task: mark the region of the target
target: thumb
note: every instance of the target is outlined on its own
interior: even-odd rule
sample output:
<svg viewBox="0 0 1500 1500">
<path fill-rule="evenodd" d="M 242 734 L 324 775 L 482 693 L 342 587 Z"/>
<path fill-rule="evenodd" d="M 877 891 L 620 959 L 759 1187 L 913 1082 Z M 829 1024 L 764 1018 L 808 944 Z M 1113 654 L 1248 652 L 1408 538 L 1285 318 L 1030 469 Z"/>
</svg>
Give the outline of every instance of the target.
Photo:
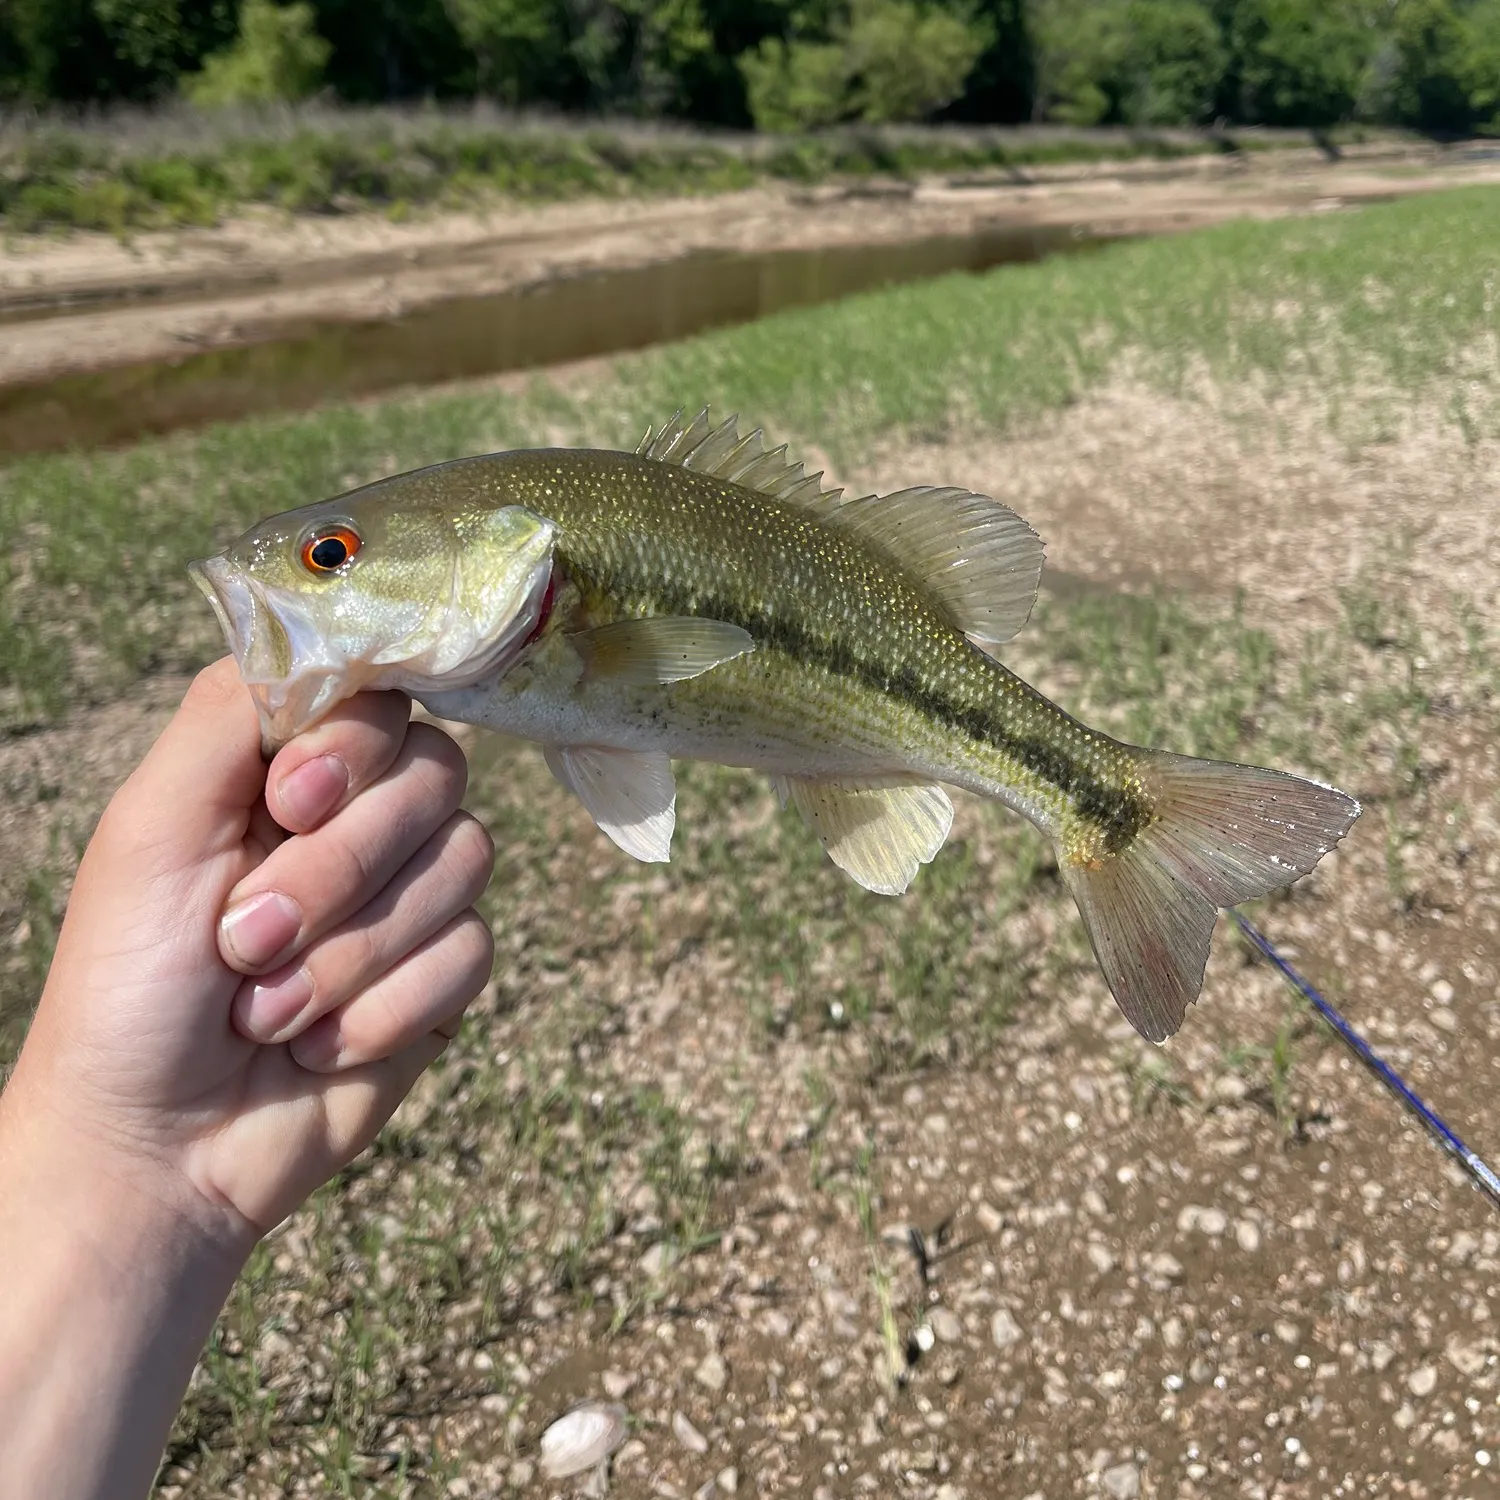
<svg viewBox="0 0 1500 1500">
<path fill-rule="evenodd" d="M 143 875 L 153 869 L 161 872 L 238 848 L 264 789 L 267 769 L 261 754 L 259 722 L 251 697 L 240 680 L 234 659 L 227 657 L 198 673 L 178 710 L 148 755 L 122 788 L 110 810 L 113 837 L 128 841 L 132 853 L 144 863 Z"/>
</svg>

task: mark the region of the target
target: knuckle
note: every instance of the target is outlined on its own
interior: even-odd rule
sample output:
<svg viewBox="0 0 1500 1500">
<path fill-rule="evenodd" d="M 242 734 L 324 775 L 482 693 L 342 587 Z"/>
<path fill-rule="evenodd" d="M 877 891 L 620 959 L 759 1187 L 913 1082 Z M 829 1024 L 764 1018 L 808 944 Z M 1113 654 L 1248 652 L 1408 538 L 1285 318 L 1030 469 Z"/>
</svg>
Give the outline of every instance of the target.
<svg viewBox="0 0 1500 1500">
<path fill-rule="evenodd" d="M 418 722 L 413 724 L 408 734 L 407 747 L 413 767 L 434 799 L 456 807 L 467 789 L 468 763 L 463 751 L 450 736 L 430 724 Z"/>
<path fill-rule="evenodd" d="M 450 884 L 472 893 L 467 899 L 472 900 L 487 884 L 493 868 L 495 852 L 492 840 L 481 824 L 467 814 L 458 814 L 446 831 L 441 859 Z"/>
<path fill-rule="evenodd" d="M 494 959 L 494 935 L 489 925 L 478 912 L 472 908 L 461 917 L 455 934 L 458 939 L 463 968 L 466 978 L 472 982 L 471 996 L 479 991 L 489 979 Z"/>
</svg>

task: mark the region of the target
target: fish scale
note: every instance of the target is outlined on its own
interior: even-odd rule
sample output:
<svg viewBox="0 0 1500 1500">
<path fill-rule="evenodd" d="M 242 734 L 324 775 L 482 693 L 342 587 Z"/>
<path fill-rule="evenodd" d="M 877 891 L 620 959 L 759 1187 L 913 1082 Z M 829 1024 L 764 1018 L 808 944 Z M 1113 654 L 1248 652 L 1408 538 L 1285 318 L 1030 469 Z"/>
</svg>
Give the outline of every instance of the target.
<svg viewBox="0 0 1500 1500">
<path fill-rule="evenodd" d="M 533 738 L 606 834 L 637 859 L 667 859 L 677 810 L 670 758 L 698 758 L 767 772 L 844 870 L 870 890 L 898 893 L 940 849 L 953 820 L 945 784 L 1004 802 L 1051 836 L 1110 988 L 1134 1026 L 1155 1041 L 1172 1034 L 1200 989 L 1217 911 L 1302 875 L 1349 829 L 1359 805 L 1340 791 L 1284 772 L 1195 759 L 1120 742 L 1083 724 L 1013 674 L 988 652 L 1024 625 L 1035 596 L 1043 549 L 1031 527 L 990 497 L 931 486 L 849 499 L 730 421 L 714 425 L 705 413 L 649 433 L 636 453 L 555 448 L 476 456 L 401 475 L 267 521 L 198 570 L 261 704 L 268 736 L 292 734 L 339 697 L 369 685 L 407 689 L 438 715 Z"/>
</svg>

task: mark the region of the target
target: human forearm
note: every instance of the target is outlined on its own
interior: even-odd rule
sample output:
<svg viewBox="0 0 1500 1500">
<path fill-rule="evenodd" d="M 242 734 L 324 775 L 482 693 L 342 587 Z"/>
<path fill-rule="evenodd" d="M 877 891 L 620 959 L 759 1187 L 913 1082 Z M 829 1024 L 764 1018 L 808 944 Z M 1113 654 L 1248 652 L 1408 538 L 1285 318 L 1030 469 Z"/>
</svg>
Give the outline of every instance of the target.
<svg viewBox="0 0 1500 1500">
<path fill-rule="evenodd" d="M 130 1500 L 146 1494 L 196 1359 L 249 1248 L 227 1221 L 221 1229 L 181 1197 L 151 1163 L 108 1160 L 29 1105 L 20 1076 L 0 1103 L 0 1425 L 0 1500 Z"/>
</svg>

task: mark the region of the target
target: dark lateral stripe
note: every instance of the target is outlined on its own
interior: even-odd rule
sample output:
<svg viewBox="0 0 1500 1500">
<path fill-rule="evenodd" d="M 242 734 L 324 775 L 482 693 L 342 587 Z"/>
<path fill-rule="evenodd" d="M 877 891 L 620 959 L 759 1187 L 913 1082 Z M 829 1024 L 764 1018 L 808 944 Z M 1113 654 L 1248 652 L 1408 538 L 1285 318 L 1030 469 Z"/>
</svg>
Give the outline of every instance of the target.
<svg viewBox="0 0 1500 1500">
<path fill-rule="evenodd" d="M 1103 831 L 1105 846 L 1112 853 L 1126 847 L 1151 818 L 1150 806 L 1132 791 L 1105 783 L 1045 738 L 1014 734 L 992 709 L 961 704 L 923 682 L 909 666 L 892 673 L 878 663 L 855 654 L 842 639 L 827 641 L 814 637 L 790 621 L 747 610 L 731 600 L 662 587 L 648 597 L 637 596 L 641 604 L 654 611 L 721 620 L 739 626 L 757 639 L 798 661 L 856 681 L 870 689 L 892 697 L 1006 755 L 1074 799 L 1079 811 Z M 584 587 L 627 599 L 633 591 L 605 586 L 569 560 L 569 569 Z"/>
</svg>

